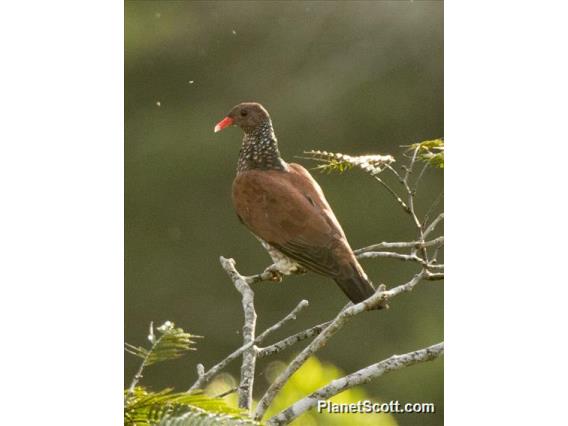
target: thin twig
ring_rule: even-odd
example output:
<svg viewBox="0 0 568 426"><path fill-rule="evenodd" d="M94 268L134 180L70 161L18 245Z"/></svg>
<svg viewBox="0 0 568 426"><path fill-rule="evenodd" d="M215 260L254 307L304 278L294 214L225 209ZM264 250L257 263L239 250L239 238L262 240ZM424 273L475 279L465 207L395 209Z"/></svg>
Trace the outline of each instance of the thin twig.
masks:
<svg viewBox="0 0 568 426"><path fill-rule="evenodd" d="M125 401L132 396L137 385L142 378L142 373L155 349L162 339L166 334L164 333L158 338L152 341L152 346L147 352L135 375L134 376L132 381L125 396ZM127 347L129 346L134 347L126 342L125 347L130 354L139 355L131 350ZM153 320L150 324L150 331L149 335L154 336Z"/></svg>
<svg viewBox="0 0 568 426"><path fill-rule="evenodd" d="M384 251L379 252L370 252L361 253L357 257L358 259L377 258L389 258L398 259L404 261L413 261L418 263L428 270L431 269L443 269L445 265L432 262L428 263L423 259L415 254L410 254L410 255Z"/></svg>
<svg viewBox="0 0 568 426"><path fill-rule="evenodd" d="M419 175L415 181L414 184L413 192L416 193L419 184L421 180L424 175L430 164L427 162L426 162L423 167Z"/></svg>
<svg viewBox="0 0 568 426"><path fill-rule="evenodd" d="M266 337L279 329L288 322L297 318L297 314L302 310L309 306L309 302L306 300L302 300L288 315L278 322L264 331L263 333L258 336L255 342L259 342L263 341Z"/></svg>
<svg viewBox="0 0 568 426"><path fill-rule="evenodd" d="M138 383L142 378L142 373L145 367L147 360L149 356L149 352L148 354L139 367L128 389L127 393L125 397L125 401L129 399L132 395Z"/></svg>
<svg viewBox="0 0 568 426"><path fill-rule="evenodd" d="M410 214L411 211L409 207L393 189L380 178L378 176L374 176L374 178L386 188L401 206L405 212Z"/></svg>
<svg viewBox="0 0 568 426"><path fill-rule="evenodd" d="M434 210L442 199L445 192L441 191L432 204L424 216L423 222L424 226L428 221L430 217L430 215Z"/></svg>
<svg viewBox="0 0 568 426"><path fill-rule="evenodd" d="M416 213L414 205L414 199L415 191L410 188L409 179L413 171L414 164L415 164L419 148L418 146L413 152L409 165L404 167L405 173L403 178L392 166L388 165L386 167L390 169L404 187L408 197L407 201L404 206L408 207L404 209L412 218L419 235L420 241L423 245L425 239L423 225L420 221ZM427 264L428 262L428 253L425 246L422 245L418 248L412 248L411 253L413 256L417 250L420 250L422 257Z"/></svg>
<svg viewBox="0 0 568 426"><path fill-rule="evenodd" d="M377 258L389 258L398 259L404 261L414 261L420 264L425 267L427 267L428 263L418 256L414 254L408 255L394 252L382 251L373 251L369 252L362 253L357 256L358 259Z"/></svg>
<svg viewBox="0 0 568 426"><path fill-rule="evenodd" d="M444 219L444 214L443 212L438 215L426 229L424 232L424 235L425 237L435 230L436 226Z"/></svg>
<svg viewBox="0 0 568 426"><path fill-rule="evenodd" d="M440 245L441 246L437 246L434 250L434 252L431 259L433 263L437 262L437 259L439 251L442 246Z"/></svg>
<svg viewBox="0 0 568 426"><path fill-rule="evenodd" d="M354 249L354 254L359 255L359 254L380 249L389 248L397 249L410 248L415 248L437 246L441 245L444 241L444 237L442 236L435 239L421 243L420 241L402 242L383 242L375 244L355 250Z"/></svg>
<svg viewBox="0 0 568 426"><path fill-rule="evenodd" d="M415 191L410 188L409 179L411 173L412 173L419 149L417 146L413 152L411 160L409 165L406 169L405 176L403 180L403 184L405 188L408 195L408 204L410 211L412 217L419 234L420 241L423 242L425 239L423 226L418 217L416 213L414 205L414 201ZM421 246L420 250L422 254L422 258L428 263L428 254L425 246ZM414 250L410 253L414 254Z"/></svg>
<svg viewBox="0 0 568 426"><path fill-rule="evenodd" d="M374 364L343 377L335 380L300 400L271 418L267 421L267 425L271 426L288 424L299 416L313 407L320 401L330 398L352 387L367 383L387 373L419 363L433 360L441 356L444 351L444 343L442 342L426 348L400 355L394 355L389 358Z"/></svg>
<svg viewBox="0 0 568 426"><path fill-rule="evenodd" d="M222 398L227 396L238 391L239 389L239 387L234 387L218 395L214 396L214 398Z"/></svg>
<svg viewBox="0 0 568 426"><path fill-rule="evenodd" d="M403 181L404 179L405 186L408 185L408 181L410 176L412 172L413 167L416 160L419 148L420 147L416 147L412 155L409 166L405 168L405 175Z"/></svg>
<svg viewBox="0 0 568 426"><path fill-rule="evenodd" d="M400 183L404 183L404 179L398 172L394 167L389 164L390 165L386 165L386 169L387 168L396 176Z"/></svg>
<svg viewBox="0 0 568 426"><path fill-rule="evenodd" d="M444 278L444 274L443 272L437 273L433 273L428 271L425 276L424 279L432 281L441 280L445 279Z"/></svg>
<svg viewBox="0 0 568 426"><path fill-rule="evenodd" d="M269 346L262 348L257 348L257 358L261 358L275 354L282 351L295 344L299 342L310 338L319 335L332 321L328 321L305 330L283 339Z"/></svg>
<svg viewBox="0 0 568 426"><path fill-rule="evenodd" d="M438 270L444 269L444 264L431 263L427 265L428 270L429 269L433 269Z"/></svg>

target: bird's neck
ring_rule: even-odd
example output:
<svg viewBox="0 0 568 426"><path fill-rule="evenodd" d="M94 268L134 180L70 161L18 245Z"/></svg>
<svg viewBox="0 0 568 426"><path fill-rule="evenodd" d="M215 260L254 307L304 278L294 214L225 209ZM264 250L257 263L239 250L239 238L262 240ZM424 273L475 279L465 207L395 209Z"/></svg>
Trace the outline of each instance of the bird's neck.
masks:
<svg viewBox="0 0 568 426"><path fill-rule="evenodd" d="M274 133L271 121L267 120L253 129L244 129L244 135L237 168L237 172L241 172L249 170L286 170L287 166L285 162L281 157L278 147L277 140Z"/></svg>

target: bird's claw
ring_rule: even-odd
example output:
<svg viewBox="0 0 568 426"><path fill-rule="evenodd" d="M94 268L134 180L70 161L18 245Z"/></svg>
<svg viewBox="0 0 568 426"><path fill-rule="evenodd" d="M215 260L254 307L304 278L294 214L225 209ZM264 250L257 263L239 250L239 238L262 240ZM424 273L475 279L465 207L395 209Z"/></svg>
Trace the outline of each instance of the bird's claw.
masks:
<svg viewBox="0 0 568 426"><path fill-rule="evenodd" d="M279 271L275 266L276 265L272 265L265 269L263 276L265 274L269 275L268 280L274 282L282 282L283 276L282 272Z"/></svg>

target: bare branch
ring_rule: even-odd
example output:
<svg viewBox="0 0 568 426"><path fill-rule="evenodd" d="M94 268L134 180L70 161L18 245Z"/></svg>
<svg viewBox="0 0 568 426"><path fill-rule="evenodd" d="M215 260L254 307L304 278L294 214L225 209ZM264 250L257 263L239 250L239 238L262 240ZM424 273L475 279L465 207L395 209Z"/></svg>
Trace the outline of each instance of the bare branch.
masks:
<svg viewBox="0 0 568 426"><path fill-rule="evenodd" d="M412 155L412 159L410 161L410 165L406 169L402 183L408 195L408 209L416 227L420 232L421 241L425 241L422 235L422 225L419 220L414 209L414 190L410 189L410 185L408 181L416 160L416 156L418 153L418 149L417 147Z"/></svg>
<svg viewBox="0 0 568 426"><path fill-rule="evenodd" d="M407 187L408 185L409 178L412 171L413 167L416 160L419 148L417 146L413 152L409 166L405 168L405 175L404 177L403 182Z"/></svg>
<svg viewBox="0 0 568 426"><path fill-rule="evenodd" d="M443 212L438 215L426 229L424 232L424 237L428 236L431 232L433 232L436 227L444 218L444 214Z"/></svg>
<svg viewBox="0 0 568 426"><path fill-rule="evenodd" d="M148 358L150 354L150 352L148 352L148 354L144 360L143 360L134 376L132 381L125 396L125 401L132 396L137 385L142 378L142 374ZM134 354L136 354L133 352L128 352Z"/></svg>
<svg viewBox="0 0 568 426"><path fill-rule="evenodd" d="M405 261L413 261L419 263L427 268L428 264L424 261L425 260L414 254L408 255L394 252L382 251L379 252L375 251L368 252L362 253L357 256L358 259L377 258L390 258L397 259Z"/></svg>
<svg viewBox="0 0 568 426"><path fill-rule="evenodd" d="M374 309L384 305L388 299L397 295L403 292L411 291L421 280L425 276L425 271L422 271L406 283L387 291L380 287L375 294L369 298L357 304L349 306L341 311L331 323L298 355L276 379L271 385L259 402L255 414L255 420L261 420L267 409L285 384L289 379L305 362L310 356L326 345L333 335L340 329L353 317L362 312Z"/></svg>
<svg viewBox="0 0 568 426"><path fill-rule="evenodd" d="M429 221L430 215L434 210L440 202L442 200L444 193L445 192L441 191L432 204L424 216L423 223L424 224L425 224Z"/></svg>
<svg viewBox="0 0 568 426"><path fill-rule="evenodd" d="M420 241L423 245L425 238L423 226L416 213L414 205L414 199L415 191L410 188L409 179L413 171L413 168L416 161L418 152L420 148L418 145L414 150L409 165L404 167L405 173L403 178L391 165L385 166L390 169L404 187L408 197L405 210L412 218L419 235ZM422 245L418 248L412 248L411 253L413 256L419 249L422 255L422 259L427 263L429 262L427 249ZM422 176L422 172L418 179L419 180Z"/></svg>
<svg viewBox="0 0 568 426"><path fill-rule="evenodd" d="M221 393L222 394L215 395L214 398L223 398L229 395L238 391L239 389L237 386L226 391Z"/></svg>
<svg viewBox="0 0 568 426"><path fill-rule="evenodd" d="M409 210L419 234L420 241L423 242L425 239L423 226L418 217L415 210L414 203L414 198L415 192L410 187L409 182L409 178L413 170L414 165L416 160L419 149L417 146L414 151L409 165L406 170L404 178L402 182L405 188L408 195L408 202ZM428 262L428 254L425 246L421 246L420 250L422 254L422 257L427 264ZM415 249L411 250L411 254L415 254Z"/></svg>
<svg viewBox="0 0 568 426"><path fill-rule="evenodd" d="M144 375L142 375L144 368L148 365L150 357L165 335L165 333L157 339L152 340L152 346L146 353L143 360L134 376L132 381L125 396L125 401L132 396L137 385ZM137 352L132 351L135 347L125 342L125 347L126 351L134 355L138 356ZM149 334L154 337L154 331L153 322L150 322L149 330Z"/></svg>
<svg viewBox="0 0 568 426"><path fill-rule="evenodd" d="M378 252L370 251L372 252L368 252L362 253L357 256L358 259L377 258L387 258L398 259L404 261L412 261L417 263L427 270L433 269L438 270L444 269L444 265L433 262L428 263L423 259L415 254L410 254L410 255L384 251ZM436 274L428 274L425 276L429 279L434 279L429 277L433 277Z"/></svg>
<svg viewBox="0 0 568 426"><path fill-rule="evenodd" d="M421 180L424 175L426 170L429 168L430 164L427 162L426 162L423 167L419 175L415 181L413 191L416 192L418 188L418 186Z"/></svg>
<svg viewBox="0 0 568 426"><path fill-rule="evenodd" d="M378 176L374 176L375 179L384 186L395 199L401 206L405 212L410 214L411 212L410 208L393 189L380 178Z"/></svg>
<svg viewBox="0 0 568 426"><path fill-rule="evenodd" d="M402 242L383 242L365 247L360 249L354 250L354 252L356 255L370 251L374 251L379 249L390 248L396 249L411 248L416 248L436 246L442 245L444 242L444 237L442 236L435 239L421 243L420 241Z"/></svg>
<svg viewBox="0 0 568 426"><path fill-rule="evenodd" d="M412 352L401 355L394 355L389 358L355 372L339 379L334 380L329 384L321 388L304 398L296 402L291 406L268 420L267 425L281 425L288 424L302 414L316 405L318 401L325 400L346 390L355 386L367 383L387 373L419 363L433 360L441 356L444 350L444 343L443 342Z"/></svg>
<svg viewBox="0 0 568 426"><path fill-rule="evenodd" d="M427 271L423 270L418 274L413 277L410 281L406 283L393 288L391 290L385 291L383 297L385 297L387 300L402 293L412 291L415 286L427 275ZM375 296L372 296L369 300Z"/></svg>
<svg viewBox="0 0 568 426"><path fill-rule="evenodd" d="M204 374L199 374L200 372L199 365L203 368L203 364L198 364L198 378L188 391L199 389L203 389L203 388L213 377L227 366L227 365L240 356L248 349L249 349L253 346L255 342L250 342L247 344L242 346L233 352L224 359L212 367L206 372L203 370L200 371Z"/></svg>
<svg viewBox="0 0 568 426"><path fill-rule="evenodd" d="M243 353L243 359L241 367L241 377L239 389L239 407L250 411L252 400L252 395L256 362L256 352L252 344L254 344L257 315L254 306L254 293L245 279L238 272L235 267L235 260L220 257L220 261L224 269L231 279L237 290L241 293L244 316L243 335L243 342L245 345L250 344L252 346Z"/></svg>
<svg viewBox="0 0 568 426"><path fill-rule="evenodd" d="M427 272L424 278L427 280L433 281L438 280L443 280L444 278L444 273L435 273Z"/></svg>
<svg viewBox="0 0 568 426"><path fill-rule="evenodd" d="M260 335L259 335L255 341L256 343L260 342L269 335L275 331L279 329L288 322L296 319L297 314L302 310L309 306L309 302L306 300L302 300L289 314L277 323L272 326L266 330Z"/></svg>
<svg viewBox="0 0 568 426"><path fill-rule="evenodd" d="M196 367L196 370L199 378L203 377L205 374L205 368L203 364L199 363L198 363Z"/></svg>
<svg viewBox="0 0 568 426"><path fill-rule="evenodd" d="M444 264L431 263L426 267L429 269L444 269Z"/></svg>
<svg viewBox="0 0 568 426"><path fill-rule="evenodd" d="M261 358L275 354L299 342L318 335L329 325L332 323L329 321L324 323L317 325L308 329L295 334L264 348L257 348L257 358Z"/></svg>
<svg viewBox="0 0 568 426"><path fill-rule="evenodd" d="M431 260L433 263L437 262L437 259L439 251L442 246L437 246L434 250L434 252L432 256Z"/></svg>

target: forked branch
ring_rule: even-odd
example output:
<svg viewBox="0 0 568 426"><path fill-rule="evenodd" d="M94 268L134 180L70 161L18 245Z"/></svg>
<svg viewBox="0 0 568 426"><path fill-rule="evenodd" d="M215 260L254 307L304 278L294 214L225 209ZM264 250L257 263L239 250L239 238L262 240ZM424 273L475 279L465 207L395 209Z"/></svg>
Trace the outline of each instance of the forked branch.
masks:
<svg viewBox="0 0 568 426"><path fill-rule="evenodd" d="M267 409L271 404L284 385L290 378L307 360L311 356L326 345L331 338L351 319L355 316L363 312L375 309L382 305L383 307L389 299L401 293L411 291L422 279L425 275L424 270L416 275L408 282L398 286L390 290L385 290L384 286L379 288L375 294L369 298L357 304L349 306L342 310L328 326L298 355L274 381L259 402L255 414L255 420L261 420Z"/></svg>
<svg viewBox="0 0 568 426"><path fill-rule="evenodd" d="M295 337L294 341L286 342L282 341L268 347L264 353L255 346L263 341L271 334L281 328L290 321L295 320L298 313L309 306L308 300L302 300L291 312L278 322L253 339L248 338L241 347L234 351L218 363L206 371L202 364L198 364L197 368L198 374L198 378L188 391L190 391L203 388L213 377L221 371L234 360L249 351L254 354L255 358L259 356L263 357L269 354L276 353L290 346L295 343L315 335L319 332L318 329L321 325L297 334L289 338ZM230 277L235 286L243 296L243 308L245 311L245 324L243 328L251 329L250 323L253 319L256 323L256 314L254 310L254 293L244 278L236 269L234 260L221 257L220 260L223 267ZM245 389L247 395L249 394L248 389L252 390L252 386L253 382L247 380L244 384L250 387ZM247 360L247 367L249 368L252 357L243 360L243 365ZM250 370L244 375L250 378ZM241 391L242 382L238 389Z"/></svg>

